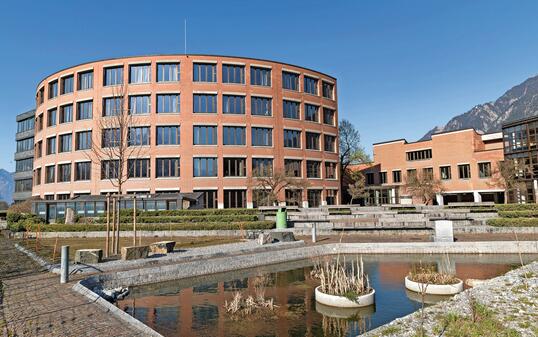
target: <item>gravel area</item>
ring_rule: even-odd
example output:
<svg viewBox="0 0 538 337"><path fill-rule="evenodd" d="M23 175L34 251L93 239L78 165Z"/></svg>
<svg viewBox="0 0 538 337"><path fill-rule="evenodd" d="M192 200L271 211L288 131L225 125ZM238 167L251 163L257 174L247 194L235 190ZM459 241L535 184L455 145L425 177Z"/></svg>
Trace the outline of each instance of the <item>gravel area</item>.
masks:
<svg viewBox="0 0 538 337"><path fill-rule="evenodd" d="M522 336L538 336L538 261L532 263L509 272L505 275L494 278L474 288L469 289L457 295L452 299L424 309L425 316L424 327L426 331L425 336L439 336L443 328L442 318L449 314L471 316L471 304L473 300L491 310L496 320L500 322L506 327L516 331ZM421 318L421 313L418 311L407 316L397 319L390 323L362 335L366 337L415 337L420 330Z"/></svg>

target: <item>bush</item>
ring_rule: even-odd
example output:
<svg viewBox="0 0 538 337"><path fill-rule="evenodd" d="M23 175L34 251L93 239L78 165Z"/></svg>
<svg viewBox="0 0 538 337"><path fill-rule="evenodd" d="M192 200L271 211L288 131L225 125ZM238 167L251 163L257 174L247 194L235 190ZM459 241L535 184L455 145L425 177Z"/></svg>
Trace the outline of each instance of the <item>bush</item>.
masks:
<svg viewBox="0 0 538 337"><path fill-rule="evenodd" d="M516 211L499 211L498 213L500 217L507 218L534 218L538 217L538 210L520 210Z"/></svg>
<svg viewBox="0 0 538 337"><path fill-rule="evenodd" d="M241 215L254 215L258 213L258 210L254 209L232 208L234 209L193 209L171 210L149 211L137 210L137 215L142 216L207 216L228 215L232 216ZM122 209L120 212L121 216L133 216L133 209ZM106 218L106 213L102 217Z"/></svg>
<svg viewBox="0 0 538 337"><path fill-rule="evenodd" d="M184 223L191 222L195 223L204 222L216 222L239 221L257 221L257 215L224 215L220 216L218 215L196 216L147 216L144 212L139 216L137 216L137 223ZM132 223L133 218L131 214L130 216L121 216L121 223ZM98 223L106 223L106 217L104 218L98 218Z"/></svg>
<svg viewBox="0 0 538 337"><path fill-rule="evenodd" d="M495 218L487 220L487 225L498 227L538 227L538 218Z"/></svg>
<svg viewBox="0 0 538 337"><path fill-rule="evenodd" d="M531 210L538 211L538 204L498 204L494 206L496 207L498 211L518 211Z"/></svg>
<svg viewBox="0 0 538 337"><path fill-rule="evenodd" d="M13 213L9 212L7 218L7 225L9 230L16 232L21 231L25 231L26 227L31 226L35 224L44 224L44 220L38 216L33 214L19 213Z"/></svg>
<svg viewBox="0 0 538 337"><path fill-rule="evenodd" d="M137 225L137 230L145 230L149 231L166 230L238 230L242 229L246 230L261 229L273 229L275 226L275 222L271 221L253 221L251 222L223 222L201 223L181 223L159 224L145 224ZM43 232L75 232L98 231L106 231L106 225L98 224L99 225L85 224L66 225L64 224L51 224L47 225L41 225L39 229ZM133 227L129 224L122 224L120 227L121 231L132 231ZM32 231L36 231L38 226L34 224L28 227Z"/></svg>

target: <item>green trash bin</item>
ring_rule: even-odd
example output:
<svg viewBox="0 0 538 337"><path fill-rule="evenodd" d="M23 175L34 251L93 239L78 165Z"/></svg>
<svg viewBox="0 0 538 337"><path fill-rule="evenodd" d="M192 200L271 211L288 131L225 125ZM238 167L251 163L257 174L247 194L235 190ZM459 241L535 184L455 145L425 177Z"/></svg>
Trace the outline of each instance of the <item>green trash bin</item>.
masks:
<svg viewBox="0 0 538 337"><path fill-rule="evenodd" d="M283 229L287 228L287 212L285 207L280 207L277 212L276 215L276 228L279 229Z"/></svg>

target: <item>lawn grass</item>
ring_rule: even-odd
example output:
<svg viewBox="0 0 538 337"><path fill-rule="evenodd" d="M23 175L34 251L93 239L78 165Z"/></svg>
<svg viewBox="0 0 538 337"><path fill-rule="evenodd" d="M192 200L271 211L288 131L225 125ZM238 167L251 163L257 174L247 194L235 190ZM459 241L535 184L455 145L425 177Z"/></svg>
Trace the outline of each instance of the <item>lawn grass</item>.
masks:
<svg viewBox="0 0 538 337"><path fill-rule="evenodd" d="M51 262L60 263L60 251L62 245L70 245L70 260L74 260L75 251L79 249L105 249L105 237L102 238L58 238L56 243L56 238L39 239L37 243L35 239L21 239L15 241L18 243ZM154 242L169 240L176 242L175 249L181 249L208 246L221 244L232 243L242 241L237 237L211 237L206 236L202 237L141 237L141 245L147 245ZM120 239L120 246L133 246L133 237L124 237ZM54 248L56 244L56 253L54 253Z"/></svg>

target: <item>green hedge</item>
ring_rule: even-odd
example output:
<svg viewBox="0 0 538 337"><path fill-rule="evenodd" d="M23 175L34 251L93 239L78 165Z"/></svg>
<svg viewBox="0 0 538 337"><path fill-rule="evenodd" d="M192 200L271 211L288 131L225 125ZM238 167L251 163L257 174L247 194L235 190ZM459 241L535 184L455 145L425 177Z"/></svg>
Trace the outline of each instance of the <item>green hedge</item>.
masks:
<svg viewBox="0 0 538 337"><path fill-rule="evenodd" d="M495 218L487 220L487 224L491 226L500 227L538 227L538 218Z"/></svg>
<svg viewBox="0 0 538 337"><path fill-rule="evenodd" d="M258 213L258 210L254 209L234 208L228 209L191 209L175 210L171 210L149 211L137 210L137 215L150 217L151 216L207 216L228 215L232 216L239 215L254 215ZM133 216L133 209L122 209L120 213L123 216ZM106 215L101 216L106 218Z"/></svg>
<svg viewBox="0 0 538 337"><path fill-rule="evenodd" d="M6 217L7 223L7 228L14 232L24 231L26 227L36 224L44 224L44 220L38 216L33 214L8 212Z"/></svg>
<svg viewBox="0 0 538 337"><path fill-rule="evenodd" d="M144 213L137 217L137 223L202 223L213 222L244 221L242 222L251 221L257 221L258 219L257 215L241 215L216 215L194 216L148 216ZM121 223L132 223L133 217L132 215L128 216L121 216ZM106 223L106 218L98 218L96 222L99 223Z"/></svg>
<svg viewBox="0 0 538 337"><path fill-rule="evenodd" d="M160 224L151 225L149 224L137 225L137 230L146 230L150 231L165 230L238 230L242 229L246 230L259 229L273 229L275 226L275 222L271 221L257 221L253 222L228 222L198 223L182 223ZM106 225L77 224L73 225L57 224L51 224L49 225L41 225L40 230L44 232L76 232L99 231L106 231ZM133 227L129 224L122 224L120 227L121 231L132 231ZM37 225L31 225L30 227L31 231L37 231Z"/></svg>
<svg viewBox="0 0 538 337"><path fill-rule="evenodd" d="M516 211L499 211L498 213L500 217L505 218L538 218L538 210L518 210Z"/></svg>
<svg viewBox="0 0 538 337"><path fill-rule="evenodd" d="M538 211L538 204L498 204L494 206L496 207L498 211L520 211L531 210Z"/></svg>

